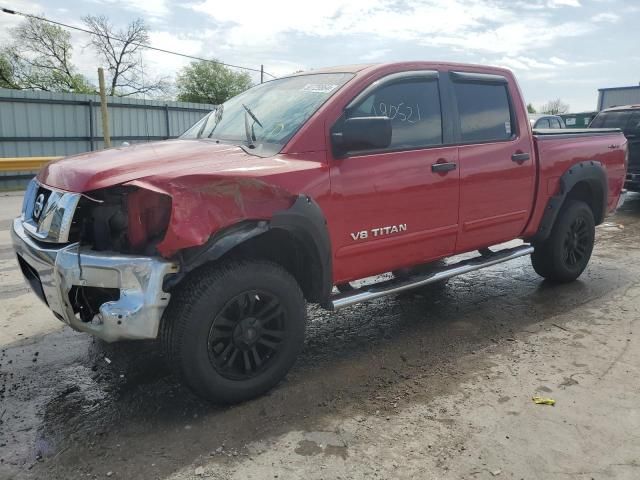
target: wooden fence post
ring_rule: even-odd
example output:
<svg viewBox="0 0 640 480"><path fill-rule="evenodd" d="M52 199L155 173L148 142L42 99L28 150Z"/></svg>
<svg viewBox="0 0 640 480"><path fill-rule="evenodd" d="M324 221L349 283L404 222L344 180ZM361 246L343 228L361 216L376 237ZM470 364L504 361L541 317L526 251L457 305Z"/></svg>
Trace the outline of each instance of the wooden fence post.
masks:
<svg viewBox="0 0 640 480"><path fill-rule="evenodd" d="M99 85L101 106L102 120L104 143L105 148L111 148L111 143L109 121L109 117L108 113L106 95L105 90L105 86L104 73L103 68L98 68Z"/></svg>

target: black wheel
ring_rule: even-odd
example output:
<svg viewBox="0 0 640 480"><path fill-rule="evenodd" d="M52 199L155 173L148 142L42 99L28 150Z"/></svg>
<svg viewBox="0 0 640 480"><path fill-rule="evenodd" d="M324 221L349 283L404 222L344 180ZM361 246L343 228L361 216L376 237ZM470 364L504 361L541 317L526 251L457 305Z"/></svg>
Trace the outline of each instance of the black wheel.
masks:
<svg viewBox="0 0 640 480"><path fill-rule="evenodd" d="M592 211L586 203L570 199L562 208L547 240L535 246L531 259L535 271L543 277L549 280L562 283L572 281L578 278L586 268L592 253L595 237L595 224Z"/></svg>
<svg viewBox="0 0 640 480"><path fill-rule="evenodd" d="M244 401L266 392L278 383L290 369L303 345L306 320L306 307L303 295L295 279L279 265L264 261L232 261L213 267L204 267L188 277L174 294L162 320L161 339L167 361L179 378L199 395L212 402L226 404Z"/></svg>

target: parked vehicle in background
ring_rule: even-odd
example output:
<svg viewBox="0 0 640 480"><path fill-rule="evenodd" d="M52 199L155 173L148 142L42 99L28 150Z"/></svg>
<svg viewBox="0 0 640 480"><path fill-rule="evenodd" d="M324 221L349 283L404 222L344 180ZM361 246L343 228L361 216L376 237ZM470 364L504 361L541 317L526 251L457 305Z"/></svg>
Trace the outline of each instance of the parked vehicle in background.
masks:
<svg viewBox="0 0 640 480"><path fill-rule="evenodd" d="M563 114L559 115L564 122L566 128L570 129L579 128L587 128L592 120L598 112L594 111L588 112L581 112L569 114Z"/></svg>
<svg viewBox="0 0 640 480"><path fill-rule="evenodd" d="M504 69L460 64L410 62L337 67L281 78L258 85L224 103L177 139L79 155L46 165L26 192L22 215L13 222L12 239L24 277L60 321L109 341L160 338L169 366L198 394L214 402L229 403L246 400L269 390L285 376L304 344L307 301L333 310L438 281L530 254L534 271L552 282L568 282L580 277L591 257L596 225L618 206L625 177L626 140L618 130L531 130L524 102L512 72ZM395 278L359 288L343 288L350 282L387 272L397 272ZM478 250L476 257L429 268L440 259ZM489 247L518 238L527 243L494 251Z"/></svg>
<svg viewBox="0 0 640 480"><path fill-rule="evenodd" d="M627 105L606 109L598 113L591 123L589 128L620 128L628 141L628 164L626 177L625 188L631 191L640 192L640 105Z"/></svg>
<svg viewBox="0 0 640 480"><path fill-rule="evenodd" d="M557 129L566 128L565 124L563 120L560 116L555 115L539 114L530 114L528 115L532 128L537 129Z"/></svg>

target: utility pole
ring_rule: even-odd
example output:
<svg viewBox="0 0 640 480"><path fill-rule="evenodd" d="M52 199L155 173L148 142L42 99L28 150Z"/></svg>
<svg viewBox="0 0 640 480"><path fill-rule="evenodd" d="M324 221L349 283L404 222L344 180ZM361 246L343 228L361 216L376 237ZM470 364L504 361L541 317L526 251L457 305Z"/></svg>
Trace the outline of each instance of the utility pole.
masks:
<svg viewBox="0 0 640 480"><path fill-rule="evenodd" d="M109 119L105 89L105 84L104 73L103 68L98 68L99 86L102 120L103 135L104 139L104 144L105 148L110 148L111 146L110 130L109 125Z"/></svg>
<svg viewBox="0 0 640 480"><path fill-rule="evenodd" d="M261 85L263 83L264 73L264 67L261 63L260 74L260 81Z"/></svg>

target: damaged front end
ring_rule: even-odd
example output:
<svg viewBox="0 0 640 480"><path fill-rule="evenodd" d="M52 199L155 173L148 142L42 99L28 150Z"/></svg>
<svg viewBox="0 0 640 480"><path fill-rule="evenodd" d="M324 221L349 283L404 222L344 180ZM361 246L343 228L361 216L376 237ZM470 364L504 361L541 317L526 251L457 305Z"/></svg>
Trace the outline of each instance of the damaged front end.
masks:
<svg viewBox="0 0 640 480"><path fill-rule="evenodd" d="M34 180L27 190L21 216L13 221L12 238L19 264L27 282L58 318L77 330L88 332L107 341L156 338L162 314L171 295L162 289L166 277L177 273L178 267L172 262L160 257L155 247L161 240L168 225L171 208L171 199L165 195L135 187L120 186L93 192L87 195L60 191L38 183Z"/></svg>

